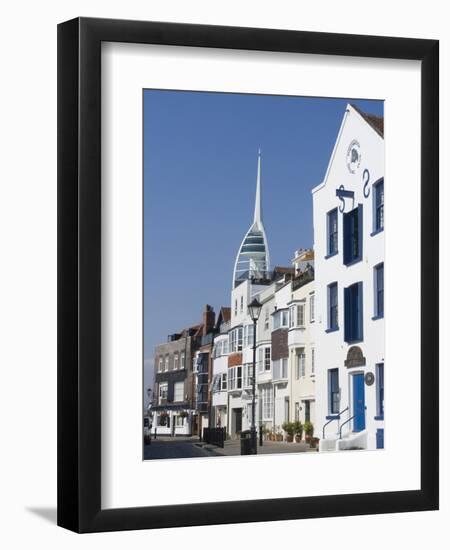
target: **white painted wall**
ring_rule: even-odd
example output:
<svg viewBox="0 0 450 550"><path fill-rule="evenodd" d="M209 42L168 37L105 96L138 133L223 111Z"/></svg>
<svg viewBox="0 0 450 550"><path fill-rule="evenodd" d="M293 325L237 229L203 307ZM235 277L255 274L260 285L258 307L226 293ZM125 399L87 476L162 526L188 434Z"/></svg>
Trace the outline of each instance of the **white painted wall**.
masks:
<svg viewBox="0 0 450 550"><path fill-rule="evenodd" d="M351 407L341 420L345 420L352 412L350 374L361 371L375 373L375 363L384 362L384 319L373 321L374 309L373 284L373 267L384 260L384 232L370 236L373 230L372 201L373 195L371 185L384 175L384 140L362 118L351 106L345 114L324 182L313 189L316 307L316 328L315 337L316 359L316 413L318 428L320 432L328 414L328 386L327 373L329 368L339 368L339 382L341 394L340 409ZM363 203L363 260L347 268L343 262L343 231L342 214L338 213L338 253L327 260L327 212L342 205L335 193L340 184L355 192L354 206ZM367 360L366 368L348 370L343 364L350 346L344 341L344 288L358 281L363 281L363 307L364 341L359 344ZM366 427L368 431L367 448L374 449L376 428L384 428L384 422L374 420L376 413L376 385L365 386L366 406ZM338 331L327 333L327 285L338 281ZM349 145L355 138L361 146L361 163L353 175L348 171L346 159ZM370 171L369 198L363 196L363 173L366 168ZM327 426L326 437L335 437L338 430L338 421ZM352 199L345 199L345 213L353 208ZM344 429L344 433L353 427L350 422Z"/></svg>
<svg viewBox="0 0 450 550"><path fill-rule="evenodd" d="M290 304L300 303L304 304L305 310L304 316L305 320L304 328L299 328L295 326L289 329L288 335L289 357L290 397L290 419L295 421L296 403L298 403L300 408L300 420L303 424L305 420L305 400L311 401L310 419L316 430L315 407L315 394L316 390L315 375L312 371L312 348L314 347L315 321L311 323L310 310L310 300L315 291L315 281L311 281L292 292L291 297ZM305 358L305 376L297 379L296 372L297 355L300 348L304 348ZM315 363L317 366L317 359Z"/></svg>

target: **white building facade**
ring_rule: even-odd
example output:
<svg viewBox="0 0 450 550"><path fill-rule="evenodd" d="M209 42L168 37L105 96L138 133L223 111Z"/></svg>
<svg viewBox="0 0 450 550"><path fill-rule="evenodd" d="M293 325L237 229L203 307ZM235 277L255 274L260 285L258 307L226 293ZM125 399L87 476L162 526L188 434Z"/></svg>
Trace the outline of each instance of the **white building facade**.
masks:
<svg viewBox="0 0 450 550"><path fill-rule="evenodd" d="M228 390L227 392L228 378L229 333L230 325L230 321L229 316L231 308L222 308L216 327L217 333L214 340L212 376L211 385L211 405L212 409L211 420L211 427L223 428L227 428L228 422L228 417L227 413L228 407Z"/></svg>
<svg viewBox="0 0 450 550"><path fill-rule="evenodd" d="M242 281L239 285L232 290L232 302L229 338L228 373L227 381L228 401L228 417L227 421L228 433L231 438L237 438L241 431L248 430L252 427L252 395L253 357L253 338L254 324L248 313L248 305L265 287L264 283L256 284L247 279ZM255 426L258 426L258 394L256 394L255 403Z"/></svg>
<svg viewBox="0 0 450 550"><path fill-rule="evenodd" d="M316 392L316 435L321 438L319 450L372 449L384 447L384 146L382 118L363 113L348 104L339 132L324 181L312 191L313 197L315 276L314 364Z"/></svg>
<svg viewBox="0 0 450 550"><path fill-rule="evenodd" d="M315 344L314 340L315 326L315 286L313 273L306 271L302 276L292 280L292 286L291 299L288 303L289 311L289 325L288 336L289 358L290 402L290 417L292 421L311 422L316 430L315 403Z"/></svg>

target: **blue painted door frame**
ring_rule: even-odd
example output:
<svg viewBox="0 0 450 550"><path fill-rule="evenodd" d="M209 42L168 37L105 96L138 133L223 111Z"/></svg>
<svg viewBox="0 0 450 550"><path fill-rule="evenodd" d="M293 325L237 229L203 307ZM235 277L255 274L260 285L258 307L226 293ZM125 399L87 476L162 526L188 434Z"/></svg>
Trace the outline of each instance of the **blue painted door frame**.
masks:
<svg viewBox="0 0 450 550"><path fill-rule="evenodd" d="M359 432L365 429L365 398L364 373L359 373L352 375L353 381L353 413L354 417L353 422L353 432Z"/></svg>

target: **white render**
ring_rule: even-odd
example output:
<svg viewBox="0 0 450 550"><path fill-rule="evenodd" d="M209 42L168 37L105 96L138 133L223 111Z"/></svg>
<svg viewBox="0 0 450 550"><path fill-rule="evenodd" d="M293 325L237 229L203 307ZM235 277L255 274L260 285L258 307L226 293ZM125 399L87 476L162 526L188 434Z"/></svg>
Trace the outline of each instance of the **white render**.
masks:
<svg viewBox="0 0 450 550"><path fill-rule="evenodd" d="M359 373L375 373L376 364L384 363L384 318L374 319L374 266L384 261L384 230L373 235L373 184L384 177L384 139L352 105L347 106L324 181L313 190L314 245L315 255L315 303L316 315L314 341L315 345L316 411L316 435L321 438L320 450L337 450L347 448L376 449L376 430L384 430L384 420L376 420L377 414L376 383L369 385L364 382L365 414L365 430L353 433L352 421L342 427L342 439L339 439L339 429L354 413L352 399L352 375ZM355 344L361 349L366 360L365 365L348 368L344 363L351 345L344 341L344 288L356 282L362 282L363 294L363 339ZM344 214L361 203L363 211L362 260L348 266L343 262L343 213L339 211L342 201L335 193L343 185L345 190L354 192L354 200L345 197ZM328 369L339 368L340 411L349 408L325 428L325 440L322 440L322 427L330 416L328 394ZM327 259L327 213L338 206L338 253ZM326 332L328 325L328 284L338 282L338 330ZM350 145L356 141L360 159L347 166L353 155Z"/></svg>
<svg viewBox="0 0 450 550"><path fill-rule="evenodd" d="M228 365L228 382L227 386L228 398L228 410L227 427L230 437L237 437L239 431L250 429L252 422L251 412L252 398L251 378L253 370L253 339L244 338L248 327L254 325L248 313L248 305L251 301L266 286L259 284L254 284L249 280L245 280L233 289L231 295L231 317L229 337L229 355L231 359L239 360L232 366ZM233 351L231 333L241 328L243 332L242 341L242 349ZM241 375L240 387L233 387L230 375L230 368L240 369ZM255 418L256 427L258 424L258 395L256 395ZM240 415L241 421L237 420Z"/></svg>
<svg viewBox="0 0 450 550"><path fill-rule="evenodd" d="M212 427L218 427L227 428L227 419L228 393L226 387L224 389L223 378L227 383L228 367L228 331L216 335L214 343L212 381L212 385L211 389L212 393Z"/></svg>
<svg viewBox="0 0 450 550"><path fill-rule="evenodd" d="M290 419L294 421L299 420L303 423L307 420L306 413L306 408L309 404L310 409L309 420L313 425L317 437L317 430L315 414L315 364L313 371L312 352L316 353L314 340L315 326L315 319L312 313L311 303L315 298L315 282L311 281L292 291L288 305L291 310L290 323L288 335L289 357L290 401ZM303 307L303 324L297 322L297 314L296 307ZM304 374L299 371L300 354L304 354Z"/></svg>

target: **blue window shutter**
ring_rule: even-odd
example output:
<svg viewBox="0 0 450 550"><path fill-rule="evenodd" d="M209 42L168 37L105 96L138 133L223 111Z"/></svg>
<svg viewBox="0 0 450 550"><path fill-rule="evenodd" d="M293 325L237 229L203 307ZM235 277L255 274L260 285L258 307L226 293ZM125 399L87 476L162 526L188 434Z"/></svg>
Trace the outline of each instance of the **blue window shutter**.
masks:
<svg viewBox="0 0 450 550"><path fill-rule="evenodd" d="M328 409L329 413L331 413L332 407L332 401L331 394L332 396L331 381L331 370L328 370Z"/></svg>
<svg viewBox="0 0 450 550"><path fill-rule="evenodd" d="M344 264L349 263L349 259L351 248L351 218L349 213L343 215L343 246Z"/></svg>
<svg viewBox="0 0 450 550"><path fill-rule="evenodd" d="M344 340L348 342L351 338L351 317L352 319L351 310L351 288L344 288Z"/></svg>
<svg viewBox="0 0 450 550"><path fill-rule="evenodd" d="M358 281L357 286L357 325L358 323L357 337L359 340L363 340L363 283Z"/></svg>
<svg viewBox="0 0 450 550"><path fill-rule="evenodd" d="M362 260L363 250L363 205L359 203L358 208L358 258Z"/></svg>

